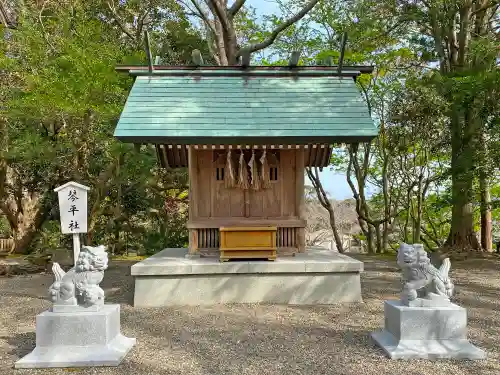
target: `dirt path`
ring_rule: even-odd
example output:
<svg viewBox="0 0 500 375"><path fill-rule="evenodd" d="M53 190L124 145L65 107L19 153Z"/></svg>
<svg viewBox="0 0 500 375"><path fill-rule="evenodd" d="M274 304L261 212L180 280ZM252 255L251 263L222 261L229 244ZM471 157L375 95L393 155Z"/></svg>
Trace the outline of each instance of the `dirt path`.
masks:
<svg viewBox="0 0 500 375"><path fill-rule="evenodd" d="M383 299L396 298L399 292L399 273L394 263L363 256L366 269L363 278L364 304L314 307L298 307L263 305L238 305L228 306L136 309L130 306L133 290L133 281L130 275L130 262L113 261L103 283L108 303L122 303L122 330L125 335L137 338L138 343L118 368L74 369L73 374L159 374L220 375L224 374L255 375L337 374L342 375L401 375L469 374L486 375L500 374L500 261L466 261L453 263L451 275L456 285L456 302L469 310L469 338L475 344L487 350L489 358L482 361L391 361L370 341L369 334L383 326ZM0 278L0 374L66 374L72 369L28 370L13 370L13 363L33 349L35 341L35 315L49 307L45 292L52 281L52 274Z"/></svg>

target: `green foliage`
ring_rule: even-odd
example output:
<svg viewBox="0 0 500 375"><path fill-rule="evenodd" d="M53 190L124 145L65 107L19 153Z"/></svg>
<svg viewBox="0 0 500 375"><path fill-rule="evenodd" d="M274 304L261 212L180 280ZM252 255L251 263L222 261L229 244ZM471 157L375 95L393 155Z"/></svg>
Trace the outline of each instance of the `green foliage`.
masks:
<svg viewBox="0 0 500 375"><path fill-rule="evenodd" d="M11 229L9 224L5 216L0 215L0 238L9 238L11 235Z"/></svg>
<svg viewBox="0 0 500 375"><path fill-rule="evenodd" d="M60 247L71 248L69 236L60 236L53 187L69 180L76 180L90 186L90 232L83 242L109 244L115 254L132 250L145 254L167 247L184 246L187 242L187 175L185 170L164 171L158 168L153 147L143 145L139 153L132 146L116 142L111 136L131 85L131 78L114 72L114 65L122 63L145 63L142 35L146 27L150 30L153 54L161 56L163 64L185 64L190 62L192 49L200 49L207 63L215 63L203 35L191 21L185 9L176 0L130 1L115 2L114 10L103 0L27 2L20 11L18 27L13 30L0 29L0 201L3 209L33 221L30 211L47 210L47 218L38 229L40 236L30 245L39 252ZM439 35L449 35L450 15L456 9L441 1L431 1L426 8L421 2L363 0L339 2L321 1L303 20L286 29L267 52L254 58L264 65L286 64L292 50L301 51L300 65L320 64L326 59L338 60L342 33L349 33L344 64L374 64L375 74L362 74L356 81L380 131L380 136L369 145L339 146L332 153L331 168L345 173L350 165L352 181L362 204L366 203L366 216L388 234L388 246L395 247L400 240L410 240L419 232L429 249L441 246L449 235L452 212L452 173L450 161L459 157L456 147L453 156L451 119L455 115L462 119L460 136L466 133L469 124L479 124L477 132L469 137L477 142L470 165L476 180L485 176L490 180L495 231L500 232L500 186L494 178L500 164L500 72L498 68L498 29L483 30L481 36L472 35L461 68L449 67L450 58L440 50ZM264 41L277 25L304 4L302 0L278 2L283 16L265 16L260 22L253 7L243 7L234 20L240 46ZM22 231L0 215L0 236L18 235ZM375 186L377 192L369 199L359 191L369 185ZM478 230L479 204L475 203L475 226ZM479 197L480 184L476 183L474 197ZM356 237L368 241L367 233L361 233ZM381 219L390 215L390 225ZM492 15L493 24L499 16Z"/></svg>
<svg viewBox="0 0 500 375"><path fill-rule="evenodd" d="M123 61L124 56L119 47L111 42L111 37L100 22L86 17L85 13L81 13L81 18L75 20L66 9L57 9L47 11L45 24L38 23L35 12L28 12L20 19L21 27L11 33L6 51L0 59L0 69L4 69L19 79L10 88L8 104L3 110L3 115L8 119L9 149L6 157L12 167L26 172L28 178L45 187L84 172L70 168L77 165L76 158L86 144L103 145L103 141L113 133L113 122L125 99L130 80L115 73L113 68L116 63ZM105 151L97 149L97 153Z"/></svg>
<svg viewBox="0 0 500 375"><path fill-rule="evenodd" d="M368 182L379 190L369 200L365 214L373 223L369 227L383 226L377 220L389 216L392 224L382 227L389 235L389 245L418 236L431 248L440 247L448 238L454 201L451 193L452 175L457 176L461 168L451 169L452 160L456 163L461 148L452 148L452 131L459 131L464 145L479 135L480 140L472 156L474 160L463 163L464 170L473 164L474 178L489 178L498 173L500 141L499 110L498 29L484 29L480 37L471 34L462 66L448 67L451 50L440 37L455 32L460 25L451 27L450 16L466 5L447 7L446 2L412 2L363 0L354 2L320 2L311 14L310 21L300 25L300 30L307 30L315 44L314 62L319 63L330 57L335 63L339 56L341 34L347 31L348 41L344 63L375 64L375 74L363 74L357 79L357 83L376 123L379 127L380 135L371 145L338 147L331 155L331 169L346 173L349 165L355 192L362 207L366 194L359 189L366 190ZM494 218L499 194L494 185L491 191ZM457 116L463 124L459 130L452 130L452 116ZM475 230L479 229L479 204L475 204ZM479 124L477 133L467 134L473 123ZM294 34L299 40L302 35L296 27ZM440 43L444 44L445 56L440 49ZM302 38L302 44L306 50L306 40ZM474 187L479 194L479 183ZM440 65L435 62L444 60Z"/></svg>
<svg viewBox="0 0 500 375"><path fill-rule="evenodd" d="M31 243L31 248L41 252L56 248L71 248L70 238L60 234L55 198L54 187L70 180L75 180L91 187L89 199L89 234L83 239L84 243L105 243L116 253L134 249L143 253L160 250L164 247L181 247L187 242L186 209L179 206L164 208L167 190L175 188L182 192L180 200L184 201L188 175L185 170L165 171L158 168L155 151L152 146L145 146L137 153L132 145L119 143L113 139L113 131L132 84L131 78L113 71L116 64L145 63L145 55L140 45L124 43L121 30L114 24L100 21L107 8L98 11L99 2L75 2L70 4L46 3L43 9L33 5L27 6L15 30L5 31L0 43L0 81L7 84L0 86L0 98L8 105L0 106L0 119L5 119L5 141L7 146L0 151L0 160L6 163L8 173L6 183L13 188L0 190L0 200L10 202L12 210L19 210L12 192L25 189L30 197L51 198L53 207L48 221L44 222L35 241ZM192 50L202 44L201 37L191 26L175 2L171 2L175 9L172 17L159 23L170 31L158 32L157 47L164 55L164 63L180 63L189 58ZM0 216L4 233L4 217ZM131 1L126 6L135 6Z"/></svg>
<svg viewBox="0 0 500 375"><path fill-rule="evenodd" d="M49 254L51 251L59 249L72 249L72 238L73 237L61 234L60 222L55 220L46 221L40 229L39 231L39 235L31 244L31 252L35 252L41 254Z"/></svg>

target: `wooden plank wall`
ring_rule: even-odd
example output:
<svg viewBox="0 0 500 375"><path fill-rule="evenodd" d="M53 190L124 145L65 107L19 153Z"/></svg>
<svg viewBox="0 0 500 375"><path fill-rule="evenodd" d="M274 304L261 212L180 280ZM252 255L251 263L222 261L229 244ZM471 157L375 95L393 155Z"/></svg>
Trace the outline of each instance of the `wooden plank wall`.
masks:
<svg viewBox="0 0 500 375"><path fill-rule="evenodd" d="M197 167L198 181L199 186L198 191L199 195L198 198L194 197L198 204L198 215L191 219L202 218L208 218L212 217L212 188L214 176L212 161L212 150L195 150L195 154L197 157L198 163Z"/></svg>
<svg viewBox="0 0 500 375"><path fill-rule="evenodd" d="M298 150L280 150L280 165L281 167L279 172L281 179L281 216L286 217L294 217L296 212L295 191L296 176L295 165L295 154Z"/></svg>
<svg viewBox="0 0 500 375"><path fill-rule="evenodd" d="M278 227L276 235L276 246L278 249L280 254L289 255L298 252L303 252L300 241L298 241L299 231L304 230L304 228L290 227ZM191 241L191 254L201 250L206 249L218 250L220 246L220 234L218 228L204 228L202 229L190 229L190 233L194 237Z"/></svg>
<svg viewBox="0 0 500 375"><path fill-rule="evenodd" d="M230 218L246 220L256 222L260 219L275 221L279 228L277 235L277 245L280 250L280 254L290 255L298 251L304 251L304 228L296 226L297 219L303 219L303 181L305 149L281 149L279 157L278 180L272 181L269 189L256 191L251 189L244 191L237 187L230 189L226 188L223 180L217 182L216 175L216 166L225 167L222 158L214 161L214 150L206 149L190 149L190 174L194 174L190 181L198 186L190 186L193 207L190 211L190 222L199 222L190 229L190 248L192 253L205 249L218 249L219 245L218 227L217 218L223 221ZM203 220L209 223L206 227L202 224ZM245 208L245 199L249 201Z"/></svg>
<svg viewBox="0 0 500 375"><path fill-rule="evenodd" d="M195 150L192 156L197 160L196 166L191 172L198 175L191 180L199 186L191 190L197 192L198 197L195 204L197 209L192 211L191 219L216 218L242 218L247 217L255 219L260 218L297 217L296 186L296 170L295 166L296 152L304 152L304 150L280 150L280 164L278 170L278 181L272 181L269 189L256 191L251 189L245 191L238 188L227 189L222 181L217 181L215 175L216 162L213 161L213 150ZM245 212L245 197L249 202L249 212ZM224 167L224 163L219 166Z"/></svg>
<svg viewBox="0 0 500 375"><path fill-rule="evenodd" d="M15 247L15 243L13 239L9 238L0 238L0 253L8 253L13 252L13 251Z"/></svg>

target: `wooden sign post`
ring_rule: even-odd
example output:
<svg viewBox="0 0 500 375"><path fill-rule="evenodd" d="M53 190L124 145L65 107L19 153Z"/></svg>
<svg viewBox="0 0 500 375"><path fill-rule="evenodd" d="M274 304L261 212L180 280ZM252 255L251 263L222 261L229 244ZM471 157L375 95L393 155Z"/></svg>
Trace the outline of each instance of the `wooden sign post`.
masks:
<svg viewBox="0 0 500 375"><path fill-rule="evenodd" d="M72 181L60 186L53 190L58 193L59 206L60 212L61 230L63 234L73 234L73 243L74 261L75 267L80 251L80 240L79 233L87 233L87 194L90 188Z"/></svg>

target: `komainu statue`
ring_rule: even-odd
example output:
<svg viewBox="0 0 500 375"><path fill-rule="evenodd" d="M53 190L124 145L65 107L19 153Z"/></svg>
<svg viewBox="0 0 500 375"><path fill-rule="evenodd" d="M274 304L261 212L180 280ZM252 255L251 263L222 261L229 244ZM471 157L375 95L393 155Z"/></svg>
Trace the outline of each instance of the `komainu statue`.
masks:
<svg viewBox="0 0 500 375"><path fill-rule="evenodd" d="M49 291L50 299L54 303L54 307L65 306L75 306L100 308L104 303L104 291L100 288L99 283L103 280L104 272L108 266L108 256L106 251L106 247L101 245L96 247L87 246L83 246L80 252L75 266L66 273L62 269L58 263L54 263L52 268L55 278L55 282L50 286Z"/></svg>
<svg viewBox="0 0 500 375"><path fill-rule="evenodd" d="M449 298L453 295L453 285L448 275L451 264L449 258L445 258L440 268L438 269L432 265L426 251L421 244L410 245L402 243L398 251L397 260L398 266L402 269L403 277L403 290L401 296L402 303L408 306L438 306L450 304Z"/></svg>

